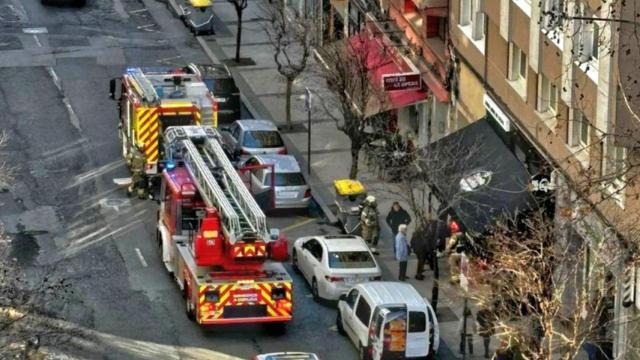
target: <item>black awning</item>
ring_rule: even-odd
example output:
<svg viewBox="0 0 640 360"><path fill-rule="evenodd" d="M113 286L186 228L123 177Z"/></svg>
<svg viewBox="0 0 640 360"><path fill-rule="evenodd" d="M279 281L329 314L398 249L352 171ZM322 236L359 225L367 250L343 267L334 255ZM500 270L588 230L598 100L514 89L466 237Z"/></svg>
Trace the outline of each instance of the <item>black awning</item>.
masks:
<svg viewBox="0 0 640 360"><path fill-rule="evenodd" d="M484 233L489 225L496 219L502 216L512 217L530 208L533 200L528 189L530 177L524 166L515 156L499 137L486 119L482 119L431 144L427 150L432 153L424 158L430 159L423 166L428 175L435 194L443 204L449 207L453 216L465 232L478 235Z"/></svg>

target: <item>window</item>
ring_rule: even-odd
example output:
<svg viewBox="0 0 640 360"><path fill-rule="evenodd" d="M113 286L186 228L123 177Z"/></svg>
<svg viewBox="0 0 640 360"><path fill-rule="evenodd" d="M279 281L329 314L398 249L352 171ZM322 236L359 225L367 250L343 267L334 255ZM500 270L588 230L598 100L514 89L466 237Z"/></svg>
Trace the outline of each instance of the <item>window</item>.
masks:
<svg viewBox="0 0 640 360"><path fill-rule="evenodd" d="M281 187L290 186L302 186L307 185L303 175L300 173L296 172L294 173L276 173L274 177L275 177L275 186ZM271 186L271 173L266 171L266 177L264 180L264 184L267 186Z"/></svg>
<svg viewBox="0 0 640 360"><path fill-rule="evenodd" d="M522 97L526 96L526 85L527 73L528 65L526 56L522 50L514 43L510 42L509 45L509 75L508 73L509 80L511 80L514 87Z"/></svg>
<svg viewBox="0 0 640 360"><path fill-rule="evenodd" d="M244 136L243 145L250 148L273 148L280 147L284 146L282 139L277 131L261 130L256 130L254 131L247 131Z"/></svg>
<svg viewBox="0 0 640 360"><path fill-rule="evenodd" d="M375 263L373 259L368 251L343 251L339 252L329 252L328 257L329 268L357 269L362 268L375 268Z"/></svg>
<svg viewBox="0 0 640 360"><path fill-rule="evenodd" d="M409 311L409 322L408 329L409 333L418 333L426 331L426 317L424 312L418 311Z"/></svg>
<svg viewBox="0 0 640 360"><path fill-rule="evenodd" d="M600 34L600 29L598 24L593 20L578 20L576 24L577 32L577 36L574 45L574 53L577 61L582 62L597 61L599 55L598 52L598 41ZM583 5L578 11L577 16L589 18L593 18L595 16L592 12L585 10Z"/></svg>
<svg viewBox="0 0 640 360"><path fill-rule="evenodd" d="M359 293L357 289L353 289L348 293L346 301L347 305L352 309L353 309L356 301L358 297Z"/></svg>
<svg viewBox="0 0 640 360"><path fill-rule="evenodd" d="M364 298L365 297L360 297L356 310L356 316L360 321L363 324L368 327L371 313L371 308L370 306Z"/></svg>
<svg viewBox="0 0 640 360"><path fill-rule="evenodd" d="M538 96L537 103L538 111L542 113L549 111L555 113L557 112L557 108L558 90L555 84L554 84L543 74L538 74Z"/></svg>
<svg viewBox="0 0 640 360"><path fill-rule="evenodd" d="M305 243L303 247L312 254L313 257L320 261L322 260L322 256L323 252L322 247L318 242L317 240L313 239Z"/></svg>
<svg viewBox="0 0 640 360"><path fill-rule="evenodd" d="M477 41L484 39L484 28L485 16L482 10L483 8L483 0L461 0L460 7L460 19L459 23L466 35Z"/></svg>
<svg viewBox="0 0 640 360"><path fill-rule="evenodd" d="M604 166L603 173L606 175L614 175L618 179L622 179L625 169L626 149L620 146L616 146L613 141L613 138L609 137L606 141L605 146L605 151L603 165Z"/></svg>
<svg viewBox="0 0 640 360"><path fill-rule="evenodd" d="M551 30L555 29L561 25L564 17L564 7L563 0L543 0L543 6L541 16L542 24L543 28L547 30Z"/></svg>
<svg viewBox="0 0 640 360"><path fill-rule="evenodd" d="M589 122L582 112L578 110L573 110L573 119L570 123L570 146L587 146L589 143Z"/></svg>

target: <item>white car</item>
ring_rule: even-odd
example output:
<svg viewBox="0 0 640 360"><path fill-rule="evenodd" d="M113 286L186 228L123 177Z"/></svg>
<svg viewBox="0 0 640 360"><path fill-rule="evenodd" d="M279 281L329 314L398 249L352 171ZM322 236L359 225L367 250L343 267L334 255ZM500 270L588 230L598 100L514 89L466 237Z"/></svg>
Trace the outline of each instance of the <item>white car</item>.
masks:
<svg viewBox="0 0 640 360"><path fill-rule="evenodd" d="M320 298L331 300L336 300L353 286L359 283L382 279L382 272L373 255L364 240L360 236L346 235L328 235L326 236L311 236L298 238L293 245L292 256L293 265L300 271L311 286L313 296L316 301Z"/></svg>
<svg viewBox="0 0 640 360"><path fill-rule="evenodd" d="M341 296L338 303L337 328L340 334L348 336L358 349L360 354L359 359L367 360L394 359L433 359L438 351L440 339L439 325L434 311L429 302L410 284L398 282L372 282L355 285L347 294Z"/></svg>

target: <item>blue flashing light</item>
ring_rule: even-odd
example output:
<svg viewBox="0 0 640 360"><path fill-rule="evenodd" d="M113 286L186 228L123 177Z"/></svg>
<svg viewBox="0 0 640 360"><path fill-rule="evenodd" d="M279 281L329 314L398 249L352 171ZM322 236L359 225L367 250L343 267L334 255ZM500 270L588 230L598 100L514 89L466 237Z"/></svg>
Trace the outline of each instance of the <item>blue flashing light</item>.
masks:
<svg viewBox="0 0 640 360"><path fill-rule="evenodd" d="M176 166L176 163L171 160L167 160L165 164L165 168L169 171L173 170Z"/></svg>

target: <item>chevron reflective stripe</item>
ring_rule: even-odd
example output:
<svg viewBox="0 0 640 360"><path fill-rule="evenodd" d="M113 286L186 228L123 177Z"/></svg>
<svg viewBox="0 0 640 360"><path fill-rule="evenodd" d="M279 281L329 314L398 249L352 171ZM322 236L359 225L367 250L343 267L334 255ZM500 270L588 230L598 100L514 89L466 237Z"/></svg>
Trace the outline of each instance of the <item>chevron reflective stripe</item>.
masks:
<svg viewBox="0 0 640 360"><path fill-rule="evenodd" d="M262 242L250 244L238 244L234 247L233 252L234 257L240 258L245 257L262 257L266 256L266 244Z"/></svg>
<svg viewBox="0 0 640 360"><path fill-rule="evenodd" d="M159 127L158 112L157 108L141 108L143 107L137 109L137 130L139 142L141 145L143 152L148 163L155 163L158 159L158 149Z"/></svg>
<svg viewBox="0 0 640 360"><path fill-rule="evenodd" d="M201 113L199 111L195 111L197 112L194 112L194 117L196 124L196 125L200 125L201 123Z"/></svg>

